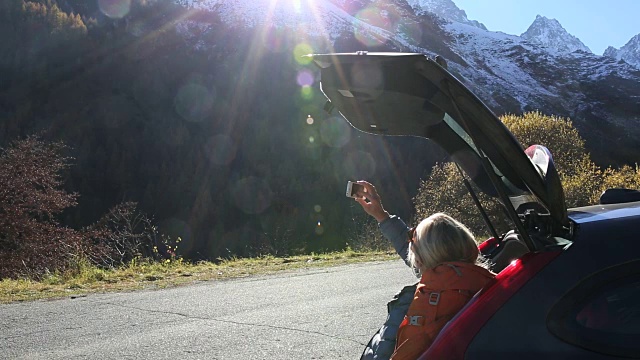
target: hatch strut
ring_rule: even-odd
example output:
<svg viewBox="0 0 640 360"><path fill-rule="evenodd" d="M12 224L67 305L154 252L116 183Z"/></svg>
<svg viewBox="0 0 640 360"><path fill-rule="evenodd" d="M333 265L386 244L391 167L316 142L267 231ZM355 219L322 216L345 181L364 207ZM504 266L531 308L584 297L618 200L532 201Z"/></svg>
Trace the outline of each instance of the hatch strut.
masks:
<svg viewBox="0 0 640 360"><path fill-rule="evenodd" d="M454 108L462 124L478 152L483 166L500 197L503 202L508 213L514 222L518 232L529 249L532 251L536 251L536 245L526 231L515 210L511 204L510 200L505 190L504 185L497 177L487 157L478 145L476 140L473 134L470 130L466 120L459 108L455 100L450 87L450 82L446 79L442 79L444 84L449 93L450 98Z"/></svg>
<svg viewBox="0 0 640 360"><path fill-rule="evenodd" d="M455 165L463 180L463 182L468 191L479 210L491 234L495 239L500 239L496 231L484 209L471 185L465 176L458 164L454 162Z"/></svg>

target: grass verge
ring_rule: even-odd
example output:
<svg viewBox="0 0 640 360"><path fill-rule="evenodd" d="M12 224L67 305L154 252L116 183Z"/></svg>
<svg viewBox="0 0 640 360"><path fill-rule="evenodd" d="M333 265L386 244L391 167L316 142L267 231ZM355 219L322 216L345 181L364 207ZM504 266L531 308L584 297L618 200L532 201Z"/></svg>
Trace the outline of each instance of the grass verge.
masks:
<svg viewBox="0 0 640 360"><path fill-rule="evenodd" d="M287 257L282 258L270 256L255 258L225 260L219 263L206 262L190 263L179 260L161 262L135 261L124 267L107 270L98 268L82 262L69 272L51 274L38 281L27 279L10 280L6 279L0 281L0 303L83 296L92 293L116 292L149 289L160 289L203 281L239 278L255 275L273 274L277 272L297 269L334 266L355 263L398 259L396 252L358 252L348 250L340 252Z"/></svg>

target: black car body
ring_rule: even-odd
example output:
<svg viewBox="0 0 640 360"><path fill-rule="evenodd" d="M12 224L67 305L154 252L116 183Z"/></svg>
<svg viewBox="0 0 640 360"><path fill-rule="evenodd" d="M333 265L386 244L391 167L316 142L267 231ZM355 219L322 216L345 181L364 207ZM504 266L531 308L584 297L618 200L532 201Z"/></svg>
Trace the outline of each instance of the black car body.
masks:
<svg viewBox="0 0 640 360"><path fill-rule="evenodd" d="M321 70L321 89L329 100L325 108L329 111L338 110L355 128L368 133L390 136L416 136L428 138L439 144L464 171L480 190L501 200L514 225L513 231L493 238L480 246L482 252L496 264L497 279L477 294L442 331L421 359L489 359L513 357L520 359L587 359L640 358L640 198L637 191L609 190L598 205L567 210L563 190L550 153L542 146L533 146L525 150L501 122L481 101L447 70L445 62L433 60L422 54L357 52L349 54L310 55Z"/></svg>

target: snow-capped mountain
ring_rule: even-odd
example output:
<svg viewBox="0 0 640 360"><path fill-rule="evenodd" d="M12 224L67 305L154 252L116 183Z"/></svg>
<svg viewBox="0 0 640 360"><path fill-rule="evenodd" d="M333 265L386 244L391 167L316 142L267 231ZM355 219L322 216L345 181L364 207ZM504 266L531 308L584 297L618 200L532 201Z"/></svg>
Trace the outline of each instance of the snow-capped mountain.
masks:
<svg viewBox="0 0 640 360"><path fill-rule="evenodd" d="M632 38L629 42L619 49L619 50L611 46L606 49L603 55L609 57L613 58L617 60L623 60L628 63L640 68L640 33Z"/></svg>
<svg viewBox="0 0 640 360"><path fill-rule="evenodd" d="M314 51L339 52L351 52L359 50L420 52L431 56L440 55L447 60L450 70L473 91L497 114L516 113L538 110L548 114L570 117L592 148L593 155L610 164L618 159L631 164L640 160L636 153L624 149L635 148L640 141L640 71L635 67L608 57L593 54L581 41L567 32L557 20L538 16L526 32L519 36L490 31L469 21L463 11L457 8L451 0L319 0L298 2L263 0L175 0L187 7L217 13L220 19L235 29L241 24L252 31L260 31L272 27L294 32L295 36L308 43L315 43ZM632 53L632 44L615 54ZM193 32L185 37L196 42Z"/></svg>
<svg viewBox="0 0 640 360"><path fill-rule="evenodd" d="M410 5L416 9L433 13L443 18L451 21L474 26L486 30L485 25L475 20L470 20L468 19L465 11L458 8L452 0L406 0Z"/></svg>
<svg viewBox="0 0 640 360"><path fill-rule="evenodd" d="M176 0L176 2L189 8L216 12L221 14L222 20L229 24L238 25L249 27L264 26L280 28L287 28L304 33L311 36L322 36L334 40L346 31L353 31L354 26L371 36L375 35L386 37L392 36L384 26L372 26L367 22L352 16L341 6L346 1L301 1L296 3L289 1L255 0L228 1L224 0Z"/></svg>
<svg viewBox="0 0 640 360"><path fill-rule="evenodd" d="M576 37L568 33L556 19L549 19L543 16L537 15L534 21L527 30L520 37L538 45L542 46L562 52L573 52L578 50L591 53L591 50L586 46Z"/></svg>

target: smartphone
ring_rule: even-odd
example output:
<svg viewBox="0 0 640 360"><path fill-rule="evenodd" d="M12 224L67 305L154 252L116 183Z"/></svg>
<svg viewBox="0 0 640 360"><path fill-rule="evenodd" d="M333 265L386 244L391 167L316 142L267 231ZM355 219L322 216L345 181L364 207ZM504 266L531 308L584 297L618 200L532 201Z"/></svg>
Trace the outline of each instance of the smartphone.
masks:
<svg viewBox="0 0 640 360"><path fill-rule="evenodd" d="M349 197L356 198L359 191L364 191L364 186L356 183L352 181L348 181L347 186L346 192L346 196Z"/></svg>

